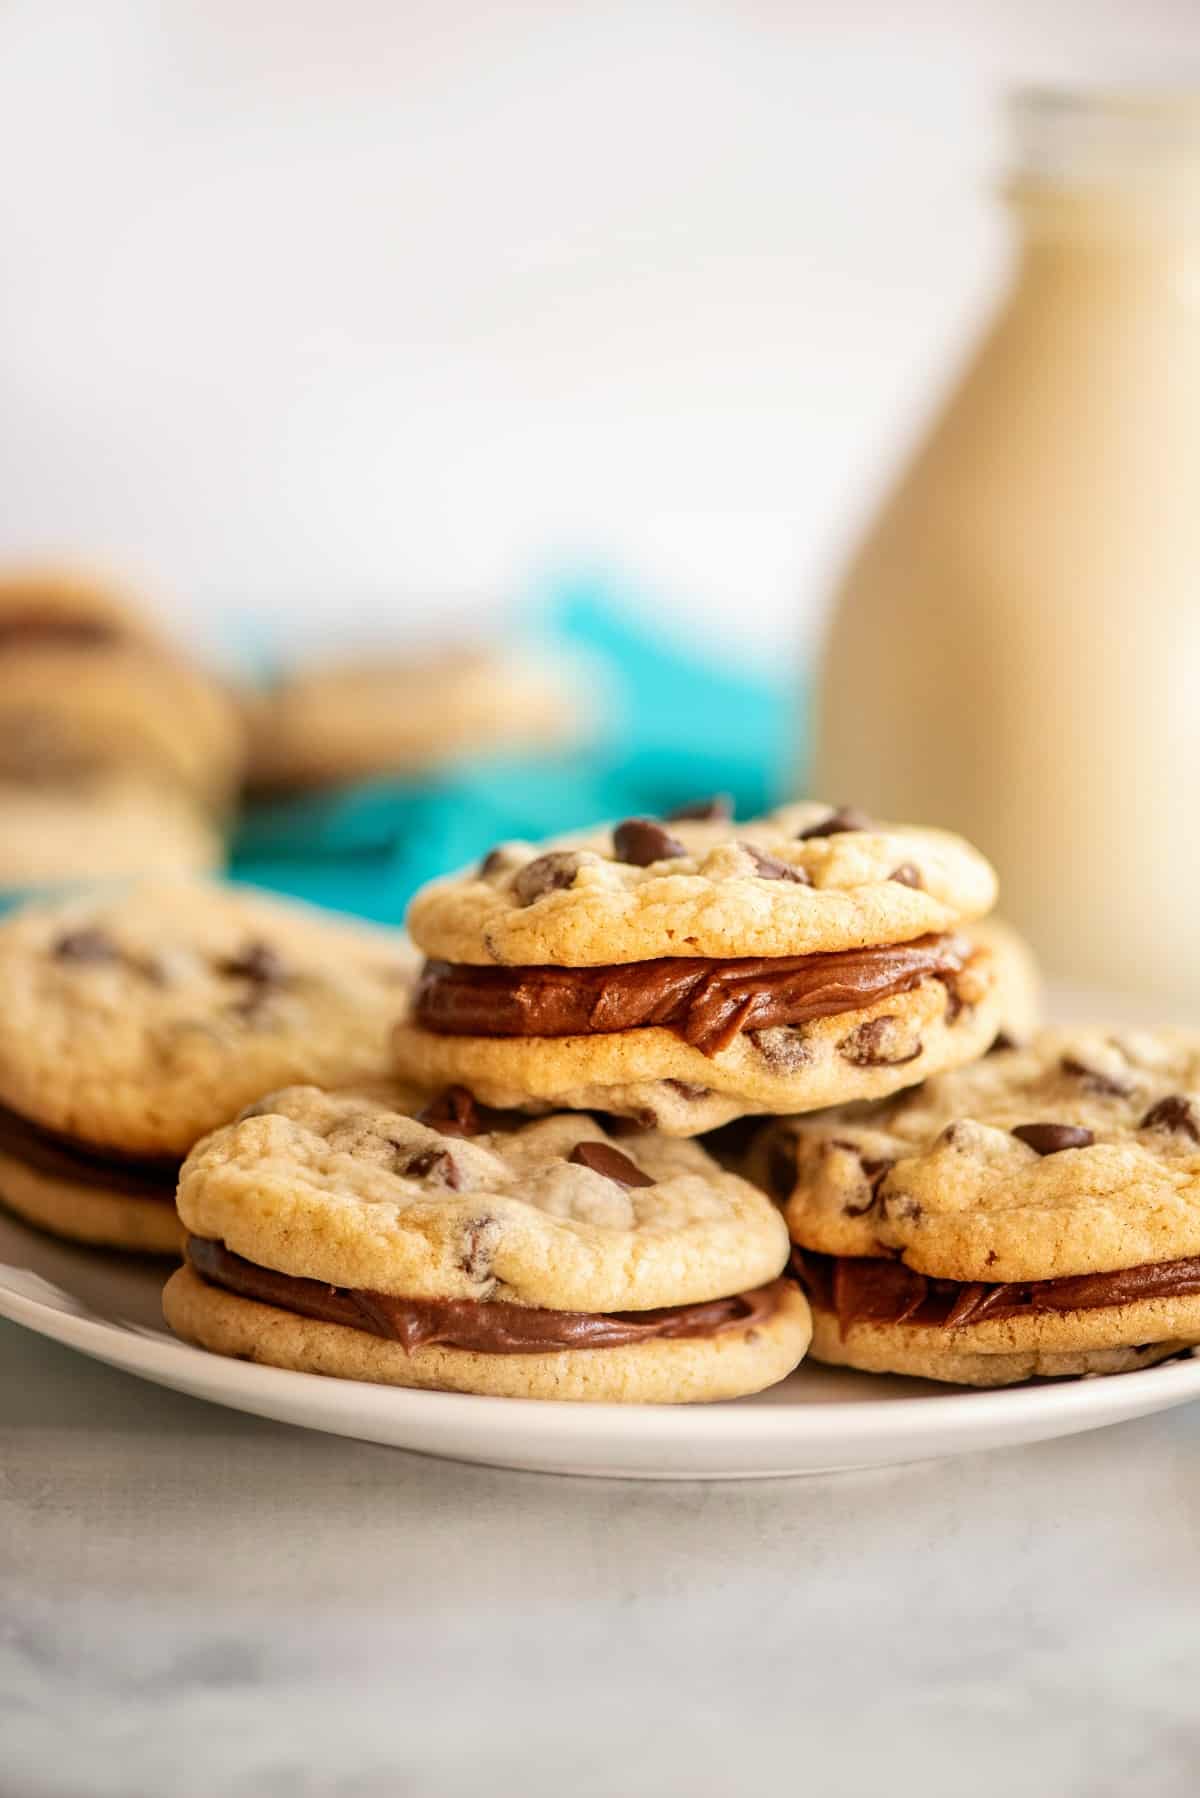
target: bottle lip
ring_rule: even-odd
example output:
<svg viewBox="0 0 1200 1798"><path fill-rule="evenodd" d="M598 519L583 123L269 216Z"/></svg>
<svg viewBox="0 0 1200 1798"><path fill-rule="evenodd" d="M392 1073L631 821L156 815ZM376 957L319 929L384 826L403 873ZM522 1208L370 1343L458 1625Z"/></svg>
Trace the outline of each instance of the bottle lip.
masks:
<svg viewBox="0 0 1200 1798"><path fill-rule="evenodd" d="M1103 189L1133 195L1200 193L1200 85L1164 87L1075 89L1037 85L1018 89L1008 95L1007 110L1012 151L1013 185L1018 189Z"/></svg>

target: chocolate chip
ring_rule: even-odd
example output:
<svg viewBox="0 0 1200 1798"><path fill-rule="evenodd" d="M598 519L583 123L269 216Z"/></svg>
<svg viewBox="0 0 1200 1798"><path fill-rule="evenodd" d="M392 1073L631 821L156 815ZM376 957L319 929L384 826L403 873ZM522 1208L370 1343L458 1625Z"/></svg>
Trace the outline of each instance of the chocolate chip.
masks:
<svg viewBox="0 0 1200 1798"><path fill-rule="evenodd" d="M551 891L569 888L573 885L581 864L579 854L574 851L551 851L527 863L515 876L512 886L514 895L522 905L528 905Z"/></svg>
<svg viewBox="0 0 1200 1798"><path fill-rule="evenodd" d="M1184 1134L1200 1143L1200 1128L1192 1101L1184 1094L1174 1094L1165 1097L1148 1110L1138 1127L1142 1129L1159 1130Z"/></svg>
<svg viewBox="0 0 1200 1798"><path fill-rule="evenodd" d="M1086 1064L1070 1054L1061 1057L1060 1066L1062 1072L1077 1078L1091 1091L1105 1096L1127 1097L1133 1090L1132 1083L1107 1074Z"/></svg>
<svg viewBox="0 0 1200 1798"><path fill-rule="evenodd" d="M280 984L285 976L285 966L280 956L268 943L255 941L248 944L235 955L220 963L218 971L227 976L244 978L262 986Z"/></svg>
<svg viewBox="0 0 1200 1798"><path fill-rule="evenodd" d="M665 822L696 821L720 821L733 819L733 803L729 794L718 794L709 798L682 805L663 814Z"/></svg>
<svg viewBox="0 0 1200 1798"><path fill-rule="evenodd" d="M872 830L874 826L873 821L862 811L850 806L840 806L831 812L825 819L798 832L798 840L807 840L847 833Z"/></svg>
<svg viewBox="0 0 1200 1798"><path fill-rule="evenodd" d="M508 861L508 853L504 848L496 847L488 851L478 865L477 873L479 877L486 877L500 870L506 866Z"/></svg>
<svg viewBox="0 0 1200 1798"><path fill-rule="evenodd" d="M520 1110L495 1108L478 1103L466 1088L452 1085L434 1099L416 1116L418 1121L446 1136L460 1138L500 1132L513 1132L527 1127L533 1119Z"/></svg>
<svg viewBox="0 0 1200 1798"><path fill-rule="evenodd" d="M491 1277L495 1251L502 1230L497 1219L487 1216L470 1219L464 1227L462 1251L459 1258L459 1265L471 1281L479 1283Z"/></svg>
<svg viewBox="0 0 1200 1798"><path fill-rule="evenodd" d="M52 952L56 959L77 962L108 962L120 959L120 950L114 941L103 931L93 928L83 928L63 935L54 944Z"/></svg>
<svg viewBox="0 0 1200 1798"><path fill-rule="evenodd" d="M868 1194L866 1202L860 1205L846 1204L842 1207L844 1214L851 1217L863 1216L872 1210L880 1200L880 1189L884 1180L894 1164L891 1158L870 1159L860 1158L863 1174L866 1181ZM856 1146L849 1144L838 1144L838 1146L850 1149L857 1153Z"/></svg>
<svg viewBox="0 0 1200 1798"><path fill-rule="evenodd" d="M810 875L804 869L796 867L765 853L750 843L742 842L738 847L754 861L756 877L767 879L785 880L808 886L812 884Z"/></svg>
<svg viewBox="0 0 1200 1798"><path fill-rule="evenodd" d="M910 862L904 862L891 872L888 879L892 882L919 890L923 889L923 879L920 869L914 864Z"/></svg>
<svg viewBox="0 0 1200 1798"><path fill-rule="evenodd" d="M915 1047L909 1048L898 1019L891 1013L878 1018L865 1021L839 1042L838 1049L843 1058L855 1065L865 1067L905 1065L917 1059L922 1052L922 1044L918 1041Z"/></svg>
<svg viewBox="0 0 1200 1798"><path fill-rule="evenodd" d="M654 1180L640 1169L631 1159L609 1144L591 1141L578 1143L568 1158L569 1163L582 1166L625 1187L645 1187L655 1185Z"/></svg>
<svg viewBox="0 0 1200 1798"><path fill-rule="evenodd" d="M656 1113L648 1108L639 1108L630 1115L621 1115L601 1113L598 1117L610 1135L623 1136L643 1133L647 1130L655 1128L658 1121Z"/></svg>
<svg viewBox="0 0 1200 1798"><path fill-rule="evenodd" d="M458 1163L448 1150L431 1147L420 1151L403 1165L399 1171L408 1176L419 1179L435 1176L440 1184L449 1189L457 1191L461 1189L460 1169Z"/></svg>
<svg viewBox="0 0 1200 1798"><path fill-rule="evenodd" d="M806 1038L802 1027L782 1025L751 1030L743 1033L773 1072L784 1074L794 1073L811 1061L813 1051Z"/></svg>
<svg viewBox="0 0 1200 1798"><path fill-rule="evenodd" d="M617 860L639 867L647 867L657 862L684 856L687 852L685 846L653 818L628 818L613 829L613 847Z"/></svg>
<svg viewBox="0 0 1200 1798"><path fill-rule="evenodd" d="M418 1114L417 1120L447 1136L464 1138L482 1134L483 1125L478 1108L472 1094L463 1086L451 1086L438 1096Z"/></svg>
<svg viewBox="0 0 1200 1798"><path fill-rule="evenodd" d="M1020 1046L1008 1031L1002 1029L998 1031L986 1053L990 1054L1010 1051Z"/></svg>
<svg viewBox="0 0 1200 1798"><path fill-rule="evenodd" d="M1041 1157L1069 1150L1085 1148L1094 1142L1094 1133L1085 1127L1049 1122L1016 1126L1010 1133L1031 1148Z"/></svg>

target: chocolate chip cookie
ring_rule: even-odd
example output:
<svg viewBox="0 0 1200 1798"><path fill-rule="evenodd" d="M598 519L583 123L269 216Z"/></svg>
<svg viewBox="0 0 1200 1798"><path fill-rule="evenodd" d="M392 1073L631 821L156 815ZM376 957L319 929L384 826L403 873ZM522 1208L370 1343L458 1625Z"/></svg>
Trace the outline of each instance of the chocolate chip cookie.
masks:
<svg viewBox="0 0 1200 1798"><path fill-rule="evenodd" d="M968 844L943 833L873 823L851 810L808 803L739 826L723 815L627 819L608 832L541 845L501 845L474 870L423 889L410 907L409 929L428 958L410 1017L396 1029L397 1066L406 1076L461 1081L490 1103L534 1109L597 1108L653 1123L673 1135L694 1135L745 1113L794 1112L893 1091L983 1053L999 1029L1007 989L1000 957L963 926L989 909L996 889L992 870Z"/></svg>
<svg viewBox="0 0 1200 1798"><path fill-rule="evenodd" d="M564 670L528 658L482 650L462 650L404 661L385 655L366 662L320 667L294 674L249 700L251 787L281 792L311 789L393 773L416 773L468 754L547 748L576 735L580 709Z"/></svg>
<svg viewBox="0 0 1200 1798"><path fill-rule="evenodd" d="M814 1357L876 1371L896 1371L975 1385L1001 1385L1039 1375L1111 1371L1146 1365L1200 1341L1200 1034L1045 1031L1026 1048L1000 1051L884 1104L844 1108L767 1125L751 1148L747 1171L780 1201L796 1248L795 1268L814 1309Z"/></svg>
<svg viewBox="0 0 1200 1798"><path fill-rule="evenodd" d="M386 1072L388 1031L411 979L411 953L404 938L256 893L199 881L179 880L28 907L0 922L0 1196L21 1214L60 1233L119 1246L168 1250L179 1244L173 1201L178 1164L197 1139L282 1080L370 1081Z"/></svg>
<svg viewBox="0 0 1200 1798"><path fill-rule="evenodd" d="M179 1334L217 1352L299 1370L392 1384L517 1397L673 1403L734 1397L775 1383L798 1365L809 1341L808 1305L796 1286L779 1278L788 1254L787 1232L775 1207L751 1184L720 1169L699 1145L642 1131L615 1136L583 1113L531 1119L489 1112L462 1089L449 1089L416 1114L398 1098L298 1087L274 1095L197 1146L182 1168L177 1205L188 1238L185 1263L164 1291L164 1315Z"/></svg>

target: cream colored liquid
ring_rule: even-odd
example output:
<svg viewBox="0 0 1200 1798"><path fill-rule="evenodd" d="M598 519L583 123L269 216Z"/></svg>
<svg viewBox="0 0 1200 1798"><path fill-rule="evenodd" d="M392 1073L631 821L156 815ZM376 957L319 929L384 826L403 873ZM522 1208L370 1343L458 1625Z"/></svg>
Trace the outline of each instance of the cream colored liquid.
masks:
<svg viewBox="0 0 1200 1798"><path fill-rule="evenodd" d="M1012 294L962 382L854 561L837 598L820 684L813 790L890 817L945 824L968 834L999 866L1003 911L1029 933L1051 970L1091 981L1200 994L1200 466L1200 237L1123 200L1028 195L1021 204L1027 235Z"/></svg>

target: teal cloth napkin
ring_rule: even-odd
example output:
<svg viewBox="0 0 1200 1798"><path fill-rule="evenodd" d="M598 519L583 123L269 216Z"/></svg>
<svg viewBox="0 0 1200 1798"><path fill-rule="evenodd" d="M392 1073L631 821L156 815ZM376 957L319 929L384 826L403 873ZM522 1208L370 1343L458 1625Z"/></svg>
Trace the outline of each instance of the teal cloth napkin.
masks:
<svg viewBox="0 0 1200 1798"><path fill-rule="evenodd" d="M685 646L668 629L645 622L646 607L600 578L567 581L527 615L514 634L535 648L568 653L594 672L603 718L588 745L566 754L469 758L421 779L384 778L334 792L253 805L245 812L236 835L232 877L379 921L399 923L410 895L425 881L474 860L505 838L533 839L639 813L655 814L720 791L732 796L739 816L753 815L779 799L796 742L797 686L791 675L738 666Z"/></svg>

